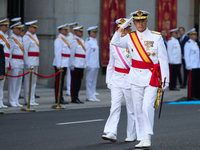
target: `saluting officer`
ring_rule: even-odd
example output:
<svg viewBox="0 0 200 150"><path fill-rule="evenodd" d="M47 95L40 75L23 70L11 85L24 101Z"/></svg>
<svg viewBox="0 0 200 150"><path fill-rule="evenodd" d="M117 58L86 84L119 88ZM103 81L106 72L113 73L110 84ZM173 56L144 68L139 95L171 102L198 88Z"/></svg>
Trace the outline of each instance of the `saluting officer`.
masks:
<svg viewBox="0 0 200 150"><path fill-rule="evenodd" d="M69 23L68 25L70 29L70 32L68 32L67 39L69 43L69 45L72 41L75 35L74 32L73 28L77 27L78 26L78 22L73 22L75 23ZM71 71L69 66L67 69L66 84L67 86L66 93L69 97L71 94Z"/></svg>
<svg viewBox="0 0 200 150"><path fill-rule="evenodd" d="M97 36L98 26L92 26L87 29L89 36L90 37L85 40L86 56L86 99L89 101L99 101L101 100L97 99L95 94L96 92L96 88L98 72L100 66L99 63L99 48L98 43L96 39Z"/></svg>
<svg viewBox="0 0 200 150"><path fill-rule="evenodd" d="M36 33L38 26L38 21L36 20L28 22L24 23L27 27L28 28L26 33L23 37L23 46L25 51L24 58L25 67L24 70L25 73L29 71L32 66L34 67L33 71L37 73L38 73L39 59L39 51L40 53L39 45L39 41L37 37ZM37 77L34 73L32 76L32 80L31 91L30 105L39 105L39 104L35 102L35 97L36 81ZM29 74L24 77L24 99L26 105L28 102L29 86L30 74Z"/></svg>
<svg viewBox="0 0 200 150"><path fill-rule="evenodd" d="M18 22L9 27L12 29L13 33L10 37L10 59L10 64L11 66L10 75L16 76L22 74L23 74L24 62L24 53L25 53L22 43L20 35L21 31L21 22ZM22 77L11 77L9 78L8 89L8 100L11 106L14 107L21 107L24 105L19 104L19 103L18 99L20 94L22 81Z"/></svg>
<svg viewBox="0 0 200 150"><path fill-rule="evenodd" d="M9 67L10 55L10 46L8 38L8 35L6 33L8 29L8 19L6 18L2 20L0 20L0 44L4 45L3 46L4 53L5 57L5 72L7 72ZM8 107L3 104L3 91L5 79L5 77L3 81L2 79L0 82L0 108L6 108Z"/></svg>
<svg viewBox="0 0 200 150"><path fill-rule="evenodd" d="M68 102L64 101L63 94L64 76L65 78L66 71L69 66L70 50L70 46L68 41L66 37L68 33L68 24L63 24L65 25L61 25L58 27L56 28L59 30L59 34L55 40L54 43L54 53L55 57L54 58L53 65L55 69L55 72L59 71L62 65L63 68L62 77L62 78L60 98L60 103L63 104L68 104ZM55 103L57 103L59 91L59 87L60 73L56 75L55 86Z"/></svg>
<svg viewBox="0 0 200 150"><path fill-rule="evenodd" d="M153 135L154 109L154 104L157 96L157 92L159 84L159 80L158 71L161 70L161 79L163 83L166 75L166 82L165 86L162 86L163 89L167 88L169 83L169 70L167 53L162 37L159 32L151 31L147 28L147 25L149 12L140 10L131 13L132 17L127 21L123 24L121 26L118 30L114 35L111 41L111 45L112 44L119 47L128 48L131 54L132 58L132 66L129 73L129 80L128 80L131 85L132 99L134 106L134 110L136 126L137 138L140 142L139 144L135 145L135 147L151 147L151 135ZM136 26L137 30L128 34L127 36L121 38L121 33L131 22L132 18L134 19L134 25Z"/></svg>
<svg viewBox="0 0 200 150"><path fill-rule="evenodd" d="M75 32L75 36L70 45L71 51L70 61L71 69L71 102L74 103L78 104L82 104L83 102L80 101L78 95L80 90L82 77L83 77L83 72L86 65L86 58L85 60L86 51L84 41L81 37L83 36L83 26L79 26L74 28L73 28Z"/></svg>
<svg viewBox="0 0 200 150"><path fill-rule="evenodd" d="M199 88L200 84L200 78L199 80L200 74L200 58L199 47L196 41L197 39L197 33L194 27L193 29L192 29L185 34L188 34L189 36L189 40L185 43L184 50L184 57L186 65L186 69L189 70L189 74L188 91L188 100L196 100L200 98L200 92Z"/></svg>
<svg viewBox="0 0 200 150"><path fill-rule="evenodd" d="M131 96L131 87L129 82L127 82L128 76L129 70L130 72L131 62L131 55L128 49L118 47L111 44L110 45L110 56L109 63L107 67L106 76L106 82L107 86L111 89L111 103L110 114L108 119L104 128L104 133L107 135L102 135L103 140L117 141L117 129L121 111L121 103L124 97L125 97L126 102L127 114L127 137L124 142L132 142L136 140L136 135L135 122L133 104ZM131 24L128 25L128 26L121 35L121 37L123 37L128 34L127 33L131 32ZM117 20L116 19L116 24L118 24L118 28L124 23L125 23L126 18L121 18Z"/></svg>
<svg viewBox="0 0 200 150"><path fill-rule="evenodd" d="M171 81L170 90L178 91L179 89L176 88L177 79L179 74L180 74L181 62L182 64L181 55L181 47L179 42L177 38L178 38L178 28L170 30L171 37L167 44L168 59L169 61L171 72L171 77L170 75ZM182 85L182 78L180 82L180 85Z"/></svg>

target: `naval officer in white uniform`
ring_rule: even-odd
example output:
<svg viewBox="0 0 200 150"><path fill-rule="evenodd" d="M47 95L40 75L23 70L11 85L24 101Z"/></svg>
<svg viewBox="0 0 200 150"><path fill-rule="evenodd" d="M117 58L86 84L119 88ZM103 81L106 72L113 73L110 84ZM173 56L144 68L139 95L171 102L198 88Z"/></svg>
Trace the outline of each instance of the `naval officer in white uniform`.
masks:
<svg viewBox="0 0 200 150"><path fill-rule="evenodd" d="M160 77L163 83L166 76L166 83L164 87L162 83L163 90L167 88L169 84L169 70L167 52L161 35L157 32L149 30L147 26L149 12L141 10L131 13L132 17L122 25L114 35L111 41L113 45L124 48L128 48L131 54L132 58L132 66L129 73L129 82L131 85L132 98L134 106L134 111L136 123L137 140L140 140L139 144L135 145L135 147L151 147L151 135L153 135L154 110L154 104L156 99L159 82ZM136 31L129 33L126 37L121 37L121 32L131 23L132 19L137 29ZM159 70L161 71L161 78L158 74Z"/></svg>
<svg viewBox="0 0 200 150"><path fill-rule="evenodd" d="M6 18L2 20L0 20L0 44L4 45L3 46L4 53L5 57L5 73L7 73L9 67L10 55L10 46L8 36L6 33L8 29L8 19ZM5 78L2 80L0 80L0 108L7 108L7 106L3 104L3 90L4 86Z"/></svg>
<svg viewBox="0 0 200 150"><path fill-rule="evenodd" d="M89 36L90 37L85 40L86 56L86 99L89 101L99 101L101 100L97 99L95 94L96 92L96 87L98 74L99 66L100 68L99 61L99 48L98 44L97 39L96 40L98 30L98 26L92 26L87 29Z"/></svg>
<svg viewBox="0 0 200 150"><path fill-rule="evenodd" d="M108 140L116 142L117 140L117 129L121 111L121 103L123 99L124 97L126 101L127 115L127 138L124 140L127 142L131 142L136 140L136 136L135 121L134 115L133 102L131 96L131 88L130 83L126 80L128 80L128 74L130 70L131 64L131 55L128 49L115 46L111 44L110 45L110 56L109 63L107 67L106 76L106 82L107 86L111 89L111 103L110 114L104 128L104 133L107 135L102 135L103 140ZM126 18L121 18L117 20L116 19L116 24L118 24L118 28L124 23L125 23ZM131 23L120 36L123 37L128 33L131 32Z"/></svg>
<svg viewBox="0 0 200 150"><path fill-rule="evenodd" d="M188 100L196 100L200 99L200 89L199 91L200 83L200 78L199 80L200 74L200 56L199 47L196 41L197 39L197 33L195 28L192 29L185 34L188 34L189 36L189 40L185 43L184 50L184 57L186 65L186 68L189 72L188 90Z"/></svg>
<svg viewBox="0 0 200 150"><path fill-rule="evenodd" d="M23 46L25 51L24 58L25 67L24 70L25 73L29 71L32 66L34 67L33 71L37 73L38 73L39 59L39 54L40 50L39 45L39 41L37 37L36 33L38 26L38 21L36 20L28 22L24 23L27 27L28 28L26 33L23 37ZM30 105L39 105L39 104L35 102L35 97L36 81L37 77L34 73L32 76L31 94L30 99ZM24 77L24 99L26 105L28 102L29 86L30 74L29 74Z"/></svg>
<svg viewBox="0 0 200 150"><path fill-rule="evenodd" d="M18 22L9 27L11 28L13 32L9 39L10 43L10 61L11 69L9 72L10 75L16 76L22 74L23 74L24 62L24 53L25 53L24 49L22 45L22 40L20 36L21 30L21 22ZM22 81L22 76L20 77L11 77L9 78L8 89L8 100L11 106L14 107L21 107L24 105L19 104L19 103L18 99L20 94Z"/></svg>

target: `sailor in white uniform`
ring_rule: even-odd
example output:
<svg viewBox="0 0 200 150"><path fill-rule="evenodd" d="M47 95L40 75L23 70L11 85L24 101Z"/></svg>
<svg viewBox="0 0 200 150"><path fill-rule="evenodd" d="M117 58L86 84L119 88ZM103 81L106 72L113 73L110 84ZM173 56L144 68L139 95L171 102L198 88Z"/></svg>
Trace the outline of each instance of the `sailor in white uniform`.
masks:
<svg viewBox="0 0 200 150"><path fill-rule="evenodd" d="M3 48L5 56L5 70L6 74L8 72L10 57L10 46L8 36L6 33L8 29L8 19L6 18L2 20L0 20L0 44L4 45L3 46ZM3 104L3 90L4 86L5 78L2 80L0 80L0 108L7 108L7 106Z"/></svg>
<svg viewBox="0 0 200 150"><path fill-rule="evenodd" d="M102 135L103 140L117 141L117 130L118 124L120 117L121 107L121 103L124 97L125 97L126 102L127 114L127 138L124 140L127 142L131 142L136 140L136 134L134 114L133 103L131 96L131 88L130 83L126 80L128 80L128 74L130 70L131 64L131 56L129 50L125 48L121 48L110 44L110 58L106 73L106 82L107 86L111 89L111 103L110 114L108 119L104 128L104 133L107 135ZM122 18L116 20L117 25L118 23L118 28L128 19ZM122 34L121 37L123 37L128 33L131 31L131 23L125 30Z"/></svg>
<svg viewBox="0 0 200 150"><path fill-rule="evenodd" d="M186 68L189 72L188 91L188 100L199 100L200 98L200 79L199 80L200 74L200 56L199 47L196 41L197 39L197 33L195 28L194 28L187 32L187 35L189 35L189 40L185 43L184 50L184 57L186 65Z"/></svg>
<svg viewBox="0 0 200 150"><path fill-rule="evenodd" d="M25 51L24 58L25 67L24 70L25 73L31 70L32 65L34 67L33 71L37 73L38 73L39 59L39 54L40 50L39 45L39 41L37 37L36 33L38 26L38 21L36 20L28 22L24 23L27 27L28 28L26 33L23 37L23 46ZM35 102L35 97L36 81L37 77L34 73L32 76L31 94L30 99L30 105L39 105L39 104ZM29 86L30 74L27 74L24 78L24 99L26 105L28 102Z"/></svg>
<svg viewBox="0 0 200 150"><path fill-rule="evenodd" d="M10 21L10 26L19 22L21 22L21 17L14 17L16 18L12 18ZM9 35L10 37L13 33L12 29L10 29L9 31Z"/></svg>
<svg viewBox="0 0 200 150"><path fill-rule="evenodd" d="M178 91L179 89L176 88L177 78L178 78L178 74L180 74L180 68L182 63L181 56L181 47L179 42L177 38L178 38L178 28L170 30L171 37L168 42L167 44L167 48L168 58L170 66L171 72L170 78L171 78L170 86L170 90Z"/></svg>
<svg viewBox="0 0 200 150"><path fill-rule="evenodd" d="M21 22L18 22L9 27L13 30L13 34L12 34L9 39L10 43L10 61L11 69L9 72L9 74L15 76L23 74L24 62L24 53L25 53L24 49L22 45L22 40L20 36L21 30ZM20 94L22 81L22 76L20 77L9 77L8 90L8 98L9 104L13 107L21 107L24 105L19 104L19 103L18 99Z"/></svg>
<svg viewBox="0 0 200 150"><path fill-rule="evenodd" d="M67 36L67 40L70 44L75 36L73 28L77 27L78 26L78 22L73 22L75 23L69 23L68 25L70 29L70 31ZM67 85L66 88L67 86L66 93L69 97L71 94L71 71L69 66L67 69L66 84Z"/></svg>
<svg viewBox="0 0 200 150"><path fill-rule="evenodd" d="M69 42L66 37L68 33L68 24L64 24L57 27L58 31L59 29L59 34L55 40L54 43L54 52L55 58L54 56L53 65L56 73L57 72L60 70L61 66L63 67L62 78L61 88L60 95L60 103L63 104L68 104L68 102L64 101L63 92L64 79L66 72L66 71L69 66L70 51L70 47ZM55 103L57 103L59 93L59 87L60 73L56 75L55 86Z"/></svg>
<svg viewBox="0 0 200 150"><path fill-rule="evenodd" d="M86 99L89 101L99 101L101 100L97 99L95 94L96 92L96 87L98 74L99 66L100 68L99 61L99 48L98 43L96 38L97 36L98 26L92 26L87 29L89 36L90 37L85 40L86 56Z"/></svg>
<svg viewBox="0 0 200 150"><path fill-rule="evenodd" d="M151 147L151 135L153 135L154 110L154 104L157 96L157 92L159 84L160 77L163 83L166 76L166 82L165 87L162 83L163 90L167 88L169 83L169 70L167 53L162 37L159 32L151 31L147 28L147 25L149 12L141 10L131 13L132 17L122 25L114 35L111 41L113 45L124 48L128 48L131 54L132 58L132 66L129 73L129 80L128 80L131 85L132 98L134 106L134 111L136 127L137 139L141 142L134 147ZM130 23L134 18L134 24L138 30L128 34L127 36L121 38L121 33ZM158 73L160 69L161 73ZM161 77L158 76L161 74Z"/></svg>

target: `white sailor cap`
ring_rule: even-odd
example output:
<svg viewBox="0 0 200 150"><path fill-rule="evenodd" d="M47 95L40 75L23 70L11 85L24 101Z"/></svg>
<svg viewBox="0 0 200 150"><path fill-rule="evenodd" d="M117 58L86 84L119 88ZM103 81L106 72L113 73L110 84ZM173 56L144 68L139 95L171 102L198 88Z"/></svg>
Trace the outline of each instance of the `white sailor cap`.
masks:
<svg viewBox="0 0 200 150"><path fill-rule="evenodd" d="M116 27L119 27L129 19L124 18L120 18L115 21L116 23L117 24L119 25ZM132 22L127 26L130 27L131 27L133 22Z"/></svg>
<svg viewBox="0 0 200 150"><path fill-rule="evenodd" d="M96 32L98 31L98 26L91 26L93 27L89 27L87 30L87 31L91 31Z"/></svg>
<svg viewBox="0 0 200 150"><path fill-rule="evenodd" d="M21 21L21 17L18 17L11 19L11 22L20 22Z"/></svg>
<svg viewBox="0 0 200 150"><path fill-rule="evenodd" d="M10 29L17 28L22 28L21 23L22 22L18 22L10 26Z"/></svg>
<svg viewBox="0 0 200 150"><path fill-rule="evenodd" d="M2 20L0 20L0 25L8 25L9 23L7 18L6 18Z"/></svg>
<svg viewBox="0 0 200 150"><path fill-rule="evenodd" d="M197 29L193 28L187 32L186 35L188 35L197 34L196 30Z"/></svg>
<svg viewBox="0 0 200 150"><path fill-rule="evenodd" d="M72 29L75 31L83 31L83 26L78 26Z"/></svg>
<svg viewBox="0 0 200 150"><path fill-rule="evenodd" d="M63 29L68 29L68 24L67 23L62 25L61 25L57 27L58 30Z"/></svg>
<svg viewBox="0 0 200 150"><path fill-rule="evenodd" d="M170 33L174 32L178 32L178 28L174 28L176 29L172 29L171 28Z"/></svg>
<svg viewBox="0 0 200 150"><path fill-rule="evenodd" d="M134 17L132 18L135 20L147 19L149 14L151 14L149 12L141 10L136 10L138 11L135 11L129 14Z"/></svg>
<svg viewBox="0 0 200 150"><path fill-rule="evenodd" d="M25 23L25 25L30 26L34 26L32 27L38 28L38 20L33 20L35 21L30 21Z"/></svg>
<svg viewBox="0 0 200 150"><path fill-rule="evenodd" d="M71 23L67 24L70 26L68 27L74 28L78 26L78 22L73 22L75 23Z"/></svg>

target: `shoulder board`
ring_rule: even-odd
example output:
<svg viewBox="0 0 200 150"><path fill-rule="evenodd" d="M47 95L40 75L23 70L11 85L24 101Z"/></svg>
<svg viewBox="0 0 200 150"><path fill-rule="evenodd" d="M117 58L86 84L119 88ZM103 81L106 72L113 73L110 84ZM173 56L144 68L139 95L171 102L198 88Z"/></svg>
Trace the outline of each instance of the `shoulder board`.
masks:
<svg viewBox="0 0 200 150"><path fill-rule="evenodd" d="M151 33L160 35L162 33L155 31L151 31Z"/></svg>

